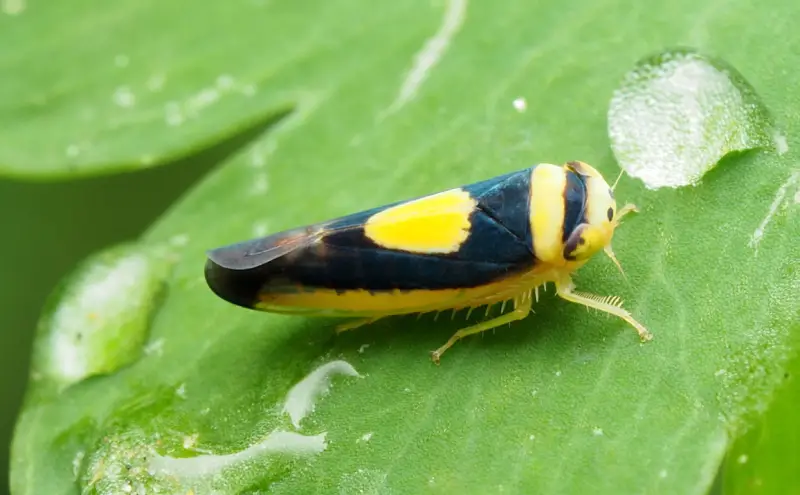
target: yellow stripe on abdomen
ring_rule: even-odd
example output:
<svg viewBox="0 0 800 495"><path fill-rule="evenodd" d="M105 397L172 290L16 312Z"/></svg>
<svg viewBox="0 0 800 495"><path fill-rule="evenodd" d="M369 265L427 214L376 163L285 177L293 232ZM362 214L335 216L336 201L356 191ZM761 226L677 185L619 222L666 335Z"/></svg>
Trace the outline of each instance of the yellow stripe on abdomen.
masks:
<svg viewBox="0 0 800 495"><path fill-rule="evenodd" d="M295 293L264 294L259 297L260 301L255 305L256 309L262 309L271 311L282 310L291 313L293 308L303 312L349 314L355 316L369 316L374 314L414 312L420 308L446 306L457 300L464 291L457 289L401 291L397 290L376 292L370 292L366 290L357 290L337 291L329 289L314 289Z"/></svg>
<svg viewBox="0 0 800 495"><path fill-rule="evenodd" d="M549 281L554 281L556 277L549 267L538 266L530 271L479 287L430 290L388 291L370 292L366 290L351 290L339 291L319 288L281 293L264 293L259 296L259 301L253 307L261 310L280 313L316 315L366 317L381 315L394 315L481 306L510 299L515 295Z"/></svg>
<svg viewBox="0 0 800 495"><path fill-rule="evenodd" d="M563 243L562 239L564 219L565 215L563 193L567 183L564 168L549 164L540 164L533 169L531 180L530 222L535 254L538 259L550 263L558 263L563 261Z"/></svg>

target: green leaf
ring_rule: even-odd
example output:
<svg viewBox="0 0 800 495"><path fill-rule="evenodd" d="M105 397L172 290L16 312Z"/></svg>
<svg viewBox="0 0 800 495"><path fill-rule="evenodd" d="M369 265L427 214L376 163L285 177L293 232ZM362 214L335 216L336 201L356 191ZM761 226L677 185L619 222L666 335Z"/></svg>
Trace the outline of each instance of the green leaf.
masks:
<svg viewBox="0 0 800 495"><path fill-rule="evenodd" d="M770 408L756 423L753 428L735 442L729 451L722 469L722 493L726 495L743 494L782 494L795 492L800 484L800 458L797 447L800 443L800 426L796 418L797 405L800 400L800 355L793 358L787 366L784 376L785 382L780 387Z"/></svg>
<svg viewBox="0 0 800 495"><path fill-rule="evenodd" d="M800 8L790 1L767 8L736 0L721 11L693 1L645 5L605 0L531 6L530 2L367 2L271 3L252 0L198 5L189 2L36 4L0 25L0 44L19 47L2 55L14 73L0 81L0 114L4 119L0 161L9 174L70 174L138 167L199 149L291 107L292 115L200 183L140 239L142 252L167 251L177 259L165 279L166 296L150 315L149 335L140 359L108 375L94 376L60 391L43 376L30 388L12 446L13 493L218 492L354 492L703 493L709 488L730 443L769 402L798 328L798 139L788 133L785 153L761 150L726 157L695 186L650 190L637 180L623 177L615 192L619 202L635 202L641 210L616 231L614 246L628 279L623 279L608 260L598 257L579 272L579 289L624 297L628 308L656 337L644 345L627 324L543 294L532 316L517 324L458 342L435 367L427 355L464 324L464 315L391 318L335 337L332 320L272 315L233 307L213 295L202 277L206 249L483 179L542 162L587 161L612 181L618 171L605 129L611 95L640 58L672 46L689 45L728 62L745 76L781 129L800 125L800 101L790 90L799 76L795 19ZM165 75L162 93L147 88L157 74ZM251 84L253 91L223 93L222 89ZM95 109L95 120L81 121L85 108ZM187 108L213 100L190 117Z"/></svg>

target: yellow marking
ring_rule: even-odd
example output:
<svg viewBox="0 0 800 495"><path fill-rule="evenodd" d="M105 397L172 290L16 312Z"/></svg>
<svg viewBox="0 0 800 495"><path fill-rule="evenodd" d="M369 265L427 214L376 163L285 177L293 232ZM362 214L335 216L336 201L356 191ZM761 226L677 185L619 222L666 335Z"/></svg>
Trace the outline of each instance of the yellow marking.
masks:
<svg viewBox="0 0 800 495"><path fill-rule="evenodd" d="M364 229L366 236L382 247L417 253L452 253L457 251L469 235L470 225L469 215L475 210L476 202L464 189L455 189L391 207L374 215L366 222Z"/></svg>
<svg viewBox="0 0 800 495"><path fill-rule="evenodd" d="M425 308L448 308L461 299L469 299L471 291L480 291L480 289L461 290L457 289L400 291L396 290L371 293L365 290L350 290L338 293L330 289L315 289L303 292L279 294L262 294L255 308L273 312L327 314L333 316L358 316L369 317L379 314L400 314L408 312L417 312Z"/></svg>
<svg viewBox="0 0 800 495"><path fill-rule="evenodd" d="M456 289L393 291L383 291L371 293L365 290L351 290L339 292L329 289L318 289L288 293L264 293L259 296L259 302L254 305L254 309L276 313L291 314L302 314L308 316L328 316L370 318L378 316L384 316L441 311L450 309L459 310L467 308L471 309L512 299L516 294L531 289L544 283L557 280L579 267L584 262L569 262L563 267L554 268L543 264L538 265L529 272L509 277L503 280L474 288Z"/></svg>
<svg viewBox="0 0 800 495"><path fill-rule="evenodd" d="M566 179L565 170L561 167L548 164L542 164L534 168L531 179L530 219L535 253L538 259L549 263L558 264L563 261L562 227L565 213L564 208L563 192L566 185Z"/></svg>

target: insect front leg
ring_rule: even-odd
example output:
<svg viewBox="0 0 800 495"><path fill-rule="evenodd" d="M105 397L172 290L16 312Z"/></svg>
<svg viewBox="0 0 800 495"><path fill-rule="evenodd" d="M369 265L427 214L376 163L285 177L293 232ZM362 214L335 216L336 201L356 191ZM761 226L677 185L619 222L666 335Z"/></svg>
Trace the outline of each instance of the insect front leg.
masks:
<svg viewBox="0 0 800 495"><path fill-rule="evenodd" d="M592 294L578 292L574 291L574 286L570 279L566 279L568 280L556 283L557 293L560 297L568 301L581 304L607 313L618 317L624 320L636 329L642 341L648 341L653 338L652 334L641 324L634 319L630 313L621 307L622 302L617 296L599 296Z"/></svg>
<svg viewBox="0 0 800 495"><path fill-rule="evenodd" d="M514 298L514 309L509 313L475 325L467 327L455 333L446 343L436 350L431 353L431 357L434 363L438 365L442 354L456 342L462 338L470 335L475 334L506 324L523 319L530 313L532 303L531 292L527 291Z"/></svg>

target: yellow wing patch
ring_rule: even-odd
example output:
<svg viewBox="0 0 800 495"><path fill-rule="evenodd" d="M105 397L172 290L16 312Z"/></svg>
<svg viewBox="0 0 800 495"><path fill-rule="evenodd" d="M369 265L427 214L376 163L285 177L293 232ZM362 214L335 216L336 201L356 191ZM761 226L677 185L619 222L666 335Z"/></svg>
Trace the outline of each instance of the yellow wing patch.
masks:
<svg viewBox="0 0 800 495"><path fill-rule="evenodd" d="M552 263L563 259L562 254L563 245L562 240L562 233L565 213L564 208L563 192L566 185L566 177L564 169L554 165L542 164L534 169L531 181L531 204L530 211L535 253L538 259Z"/></svg>
<svg viewBox="0 0 800 495"><path fill-rule="evenodd" d="M470 224L470 216L477 204L467 191L460 189L453 189L388 208L372 216L364 226L365 235L374 242L382 247L417 253L454 253L469 236Z"/></svg>

